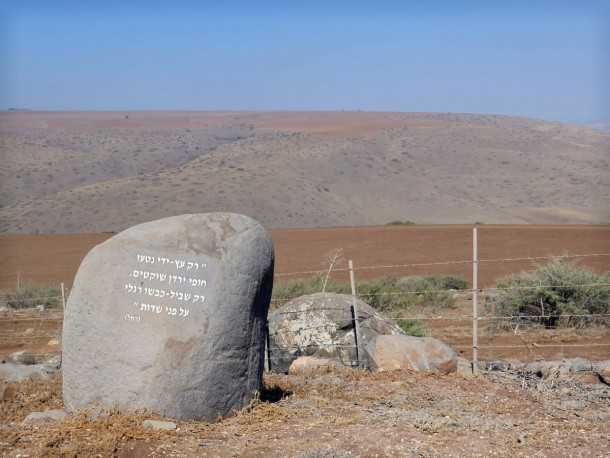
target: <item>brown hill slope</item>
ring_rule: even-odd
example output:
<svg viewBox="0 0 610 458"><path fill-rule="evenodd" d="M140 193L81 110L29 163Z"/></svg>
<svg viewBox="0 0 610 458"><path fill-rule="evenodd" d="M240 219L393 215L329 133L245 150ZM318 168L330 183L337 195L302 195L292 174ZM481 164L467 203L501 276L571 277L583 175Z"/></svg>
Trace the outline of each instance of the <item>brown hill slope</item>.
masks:
<svg viewBox="0 0 610 458"><path fill-rule="evenodd" d="M71 232L119 230L143 221L174 214L213 211L232 211L251 215L270 227L301 227L343 225L382 224L396 219L427 223L585 223L607 222L610 218L610 134L586 128L511 117L458 114L402 113L240 113L236 112L130 113L59 113L30 112L0 114L0 232Z"/></svg>

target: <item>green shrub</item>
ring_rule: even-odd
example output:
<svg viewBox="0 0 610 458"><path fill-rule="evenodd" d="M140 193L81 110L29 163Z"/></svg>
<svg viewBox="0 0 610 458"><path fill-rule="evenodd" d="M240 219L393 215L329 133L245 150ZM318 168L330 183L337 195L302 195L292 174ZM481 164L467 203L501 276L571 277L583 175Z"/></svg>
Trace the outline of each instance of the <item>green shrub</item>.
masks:
<svg viewBox="0 0 610 458"><path fill-rule="evenodd" d="M15 292L8 292L4 293L4 300L9 308L19 309L36 307L41 305L47 308L59 307L61 304L61 292L59 288L55 287L25 283L20 286Z"/></svg>
<svg viewBox="0 0 610 458"><path fill-rule="evenodd" d="M503 316L544 316L540 318L531 318L548 328L553 328L559 326L584 326L596 321L605 321L592 318L570 317L564 315L598 314L606 314L610 312L610 287L604 285L610 284L610 277L606 274L597 274L585 268L560 260L555 260L547 264L537 266L534 271L516 274L499 281L496 286L500 289L492 302L495 306L495 314Z"/></svg>
<svg viewBox="0 0 610 458"><path fill-rule="evenodd" d="M408 335L418 337L426 337L426 332L425 328L420 321L414 320L398 320L398 324L403 331Z"/></svg>
<svg viewBox="0 0 610 458"><path fill-rule="evenodd" d="M468 282L464 279L460 277L448 276L441 276L439 277L428 277L431 281L435 283L438 287L437 289L447 289L464 290L469 288Z"/></svg>
<svg viewBox="0 0 610 458"><path fill-rule="evenodd" d="M357 287L357 295L365 302L375 308L384 311L404 309L416 306L425 306L450 307L454 305L453 293L449 291L438 291L446 289L464 289L468 287L467 281L456 277L404 277L400 278L387 277L378 279L358 282ZM297 279L282 283L275 283L273 291L274 306L279 306L288 299L312 293L321 292L323 283L324 275L317 275L307 279ZM326 292L350 294L351 290L349 283L338 282L330 279L326 286Z"/></svg>
<svg viewBox="0 0 610 458"><path fill-rule="evenodd" d="M319 274L306 279L295 279L280 283L274 283L273 287L272 298L275 302L285 302L293 298L305 295L321 292L325 275ZM326 287L326 292L345 293L349 293L350 289L349 284L339 283L329 278Z"/></svg>

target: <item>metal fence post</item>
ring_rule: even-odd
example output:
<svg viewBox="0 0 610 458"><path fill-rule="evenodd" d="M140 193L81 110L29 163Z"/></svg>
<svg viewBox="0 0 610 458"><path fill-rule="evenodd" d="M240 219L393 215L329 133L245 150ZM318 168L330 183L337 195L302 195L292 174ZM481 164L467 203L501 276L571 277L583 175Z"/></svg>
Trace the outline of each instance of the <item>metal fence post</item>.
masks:
<svg viewBox="0 0 610 458"><path fill-rule="evenodd" d="M472 340L472 371L473 375L478 375L478 233L476 225L473 229L473 258L472 265L473 263L472 284L472 317L473 321Z"/></svg>
<svg viewBox="0 0 610 458"><path fill-rule="evenodd" d="M271 372L272 369L271 358L270 338L268 322L266 326L265 352L267 363L267 372Z"/></svg>
<svg viewBox="0 0 610 458"><path fill-rule="evenodd" d="M64 284L62 281L61 285L61 289L62 307L62 312L65 312L66 305L65 296L65 291Z"/></svg>
<svg viewBox="0 0 610 458"><path fill-rule="evenodd" d="M361 366L360 356L361 358L360 343L360 333L359 326L357 305L356 296L356 288L353 264L351 258L348 262L348 264L352 296L352 305L351 307L353 323L355 344L356 358L356 366L359 367Z"/></svg>

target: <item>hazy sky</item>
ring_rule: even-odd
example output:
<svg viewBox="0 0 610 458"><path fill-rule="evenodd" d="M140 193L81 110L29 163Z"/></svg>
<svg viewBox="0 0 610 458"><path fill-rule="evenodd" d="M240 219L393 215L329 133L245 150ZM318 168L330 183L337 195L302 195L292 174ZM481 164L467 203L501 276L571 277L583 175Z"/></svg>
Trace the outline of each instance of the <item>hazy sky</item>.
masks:
<svg viewBox="0 0 610 458"><path fill-rule="evenodd" d="M309 1L298 7L289 2L209 2L176 2L176 7L148 1L124 6L122 2L35 2L6 0L0 8L0 108L125 110L129 109L250 110L352 110L470 112L513 114L556 120L584 122L610 118L610 9L601 2L572 1L482 2L423 2L426 6L408 6L406 2Z"/></svg>

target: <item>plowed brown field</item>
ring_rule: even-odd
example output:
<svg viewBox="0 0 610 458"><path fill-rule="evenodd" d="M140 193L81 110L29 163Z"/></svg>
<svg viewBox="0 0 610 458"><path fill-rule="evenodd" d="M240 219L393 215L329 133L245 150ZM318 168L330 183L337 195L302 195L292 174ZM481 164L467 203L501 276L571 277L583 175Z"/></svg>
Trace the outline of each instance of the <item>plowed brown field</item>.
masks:
<svg viewBox="0 0 610 458"><path fill-rule="evenodd" d="M358 279L371 278L387 275L459 275L471 280L472 226L403 226L271 230L276 250L276 271L279 281L312 275L306 272L328 268L328 254L339 248L344 253L338 269L345 269L345 259L353 259ZM610 226L490 226L479 226L479 253L481 261L479 278L482 286L490 286L498 277L531 268L532 261L490 261L499 259L574 254L601 254L610 252ZM0 235L0 288L14 289L17 280L48 284L63 282L70 287L81 260L92 247L108 238L111 233L68 235ZM587 329L529 330L494 332L488 321L482 321L479 330L480 356L484 359L512 357L527 360L584 356L596 360L609 358L610 335L605 327ZM61 339L61 315L33 312L17 318L10 313L0 317L0 356L19 350L27 349L35 353L58 352L59 343L55 338ZM471 307L468 297L458 300L455 308L438 311L412 310L412 314L434 317L424 321L426 333L450 343L465 357L470 357L472 323L468 317ZM578 257L575 261L598 271L610 271L610 256ZM346 272L339 270L334 277L346 280ZM428 264L419 266L397 267L405 264Z"/></svg>
<svg viewBox="0 0 610 458"><path fill-rule="evenodd" d="M342 249L343 259L337 267L345 269L345 259L353 259L357 272L357 278L372 278L384 276L427 275L459 275L470 280L472 267L468 262L472 257L472 227L463 225L350 227L305 229L279 229L271 231L276 248L276 271L279 280L309 276L309 273L282 275L288 273L327 269L328 263L327 256L336 249ZM17 279L42 284L56 284L63 282L69 286L82 259L92 247L110 237L109 233L92 234L48 235L0 235L0 289L14 289ZM577 226L485 225L479 227L479 259L484 260L575 254L610 253L610 226ZM532 261L508 261L504 262L480 262L479 281L482 286L490 286L497 278L532 267ZM610 255L577 259L579 263L599 271L610 271ZM453 261L466 261L462 263L396 267L405 264L443 263ZM345 272L337 272L336 278L346 278Z"/></svg>

